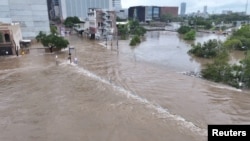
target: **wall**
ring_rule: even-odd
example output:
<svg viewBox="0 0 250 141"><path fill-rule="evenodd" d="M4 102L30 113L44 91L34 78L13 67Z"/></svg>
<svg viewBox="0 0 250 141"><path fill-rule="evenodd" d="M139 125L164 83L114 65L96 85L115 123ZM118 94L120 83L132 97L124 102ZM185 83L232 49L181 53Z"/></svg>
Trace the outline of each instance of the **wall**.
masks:
<svg viewBox="0 0 250 141"><path fill-rule="evenodd" d="M171 16L177 17L178 15L178 7L161 7L161 15L168 14L173 15Z"/></svg>
<svg viewBox="0 0 250 141"><path fill-rule="evenodd" d="M27 39L32 39L41 31L48 33L50 32L49 23L48 11L47 4L47 0L0 0L0 20L1 20L6 23L17 22L19 21L22 32L24 38Z"/></svg>
<svg viewBox="0 0 250 141"><path fill-rule="evenodd" d="M86 17L87 18L88 13L88 9L91 8L95 8L108 9L106 10L112 9L112 0L61 0L61 7L62 19L66 19L68 17L76 16L82 19L83 21Z"/></svg>
<svg viewBox="0 0 250 141"><path fill-rule="evenodd" d="M8 0L0 0L0 21L4 23L11 23L12 22L10 13L9 2Z"/></svg>
<svg viewBox="0 0 250 141"><path fill-rule="evenodd" d="M22 34L20 26L18 23L12 24L6 24L0 23L0 32L2 33L3 37L3 42L0 43L0 55L11 55L16 54L16 50L18 50L20 49L20 45L19 44L20 40L22 40ZM4 36L4 34L8 34L10 39L8 42ZM14 39L14 43L13 41ZM9 53L6 53L7 52Z"/></svg>

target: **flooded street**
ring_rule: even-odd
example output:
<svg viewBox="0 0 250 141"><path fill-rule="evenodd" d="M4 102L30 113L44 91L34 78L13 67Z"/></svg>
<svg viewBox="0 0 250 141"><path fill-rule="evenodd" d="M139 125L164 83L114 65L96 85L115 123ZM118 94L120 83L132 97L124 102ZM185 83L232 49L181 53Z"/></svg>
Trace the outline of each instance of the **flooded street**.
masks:
<svg viewBox="0 0 250 141"><path fill-rule="evenodd" d="M43 50L31 49L30 54L19 56L0 57L0 141L83 141L105 140L110 141L162 141L166 140L173 141L207 141L207 124L250 124L250 92L236 89L231 87L184 75L180 72L191 71L198 71L207 60L193 58L187 54L191 43L183 40L175 32L149 32L143 42L136 47L129 47L129 41L119 41L118 53L116 44L108 42L107 49L104 41L92 41L76 35L68 36L70 43L75 49L71 49L72 57L78 57L78 64L71 63L67 60L68 49L59 53L47 54ZM211 34L199 34L196 41L202 42L213 38L222 40L226 38ZM56 54L60 65L56 65ZM240 58L236 52L236 59Z"/></svg>

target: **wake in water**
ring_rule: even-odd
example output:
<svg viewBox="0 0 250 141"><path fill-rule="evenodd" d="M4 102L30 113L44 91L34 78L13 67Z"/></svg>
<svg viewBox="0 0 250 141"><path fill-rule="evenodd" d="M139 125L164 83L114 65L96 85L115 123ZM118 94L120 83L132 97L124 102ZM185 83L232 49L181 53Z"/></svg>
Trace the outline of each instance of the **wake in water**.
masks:
<svg viewBox="0 0 250 141"><path fill-rule="evenodd" d="M210 85L213 87L221 89L225 89L239 92L243 92L241 91L243 90L232 87L218 84L216 85Z"/></svg>
<svg viewBox="0 0 250 141"><path fill-rule="evenodd" d="M154 104L146 99L139 96L133 92L129 91L122 87L115 84L110 81L103 78L77 65L73 63L69 63L69 61L65 61L60 64L62 66L69 66L69 65L75 68L74 70L81 74L85 76L87 76L96 80L110 86L116 91L130 99L136 100L138 102L142 104L143 104L147 105L145 106L156 111L160 116L166 118L164 119L168 119L176 121L183 127L184 127L190 130L196 134L203 136L206 136L207 134L207 130L205 129L203 129L195 125L194 124L194 123L188 121L184 118L178 115L170 113L167 109L164 108L159 105Z"/></svg>

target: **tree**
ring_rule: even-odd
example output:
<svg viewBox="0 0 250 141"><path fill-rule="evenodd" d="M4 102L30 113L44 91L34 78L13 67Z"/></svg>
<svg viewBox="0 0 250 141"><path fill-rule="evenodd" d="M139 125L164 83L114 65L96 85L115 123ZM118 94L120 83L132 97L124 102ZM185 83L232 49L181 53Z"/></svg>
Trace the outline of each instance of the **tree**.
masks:
<svg viewBox="0 0 250 141"><path fill-rule="evenodd" d="M140 36L144 36L145 32L146 34L146 29L144 27L140 26L139 26L134 30L134 34Z"/></svg>
<svg viewBox="0 0 250 141"><path fill-rule="evenodd" d="M188 26L182 26L177 30L179 34L185 34L191 30L192 29Z"/></svg>
<svg viewBox="0 0 250 141"><path fill-rule="evenodd" d="M140 37L137 35L135 35L132 39L130 43L131 46L134 46L141 42Z"/></svg>
<svg viewBox="0 0 250 141"><path fill-rule="evenodd" d="M207 64L205 69L202 70L201 73L204 78L217 82L224 82L226 81L225 76L229 76L231 72L231 69L228 63L228 58L229 56L227 52L225 51L221 51L216 58L215 58L213 63L211 64Z"/></svg>
<svg viewBox="0 0 250 141"><path fill-rule="evenodd" d="M227 39L229 40L225 41L223 46L231 50L232 49L242 48L242 42L238 39Z"/></svg>
<svg viewBox="0 0 250 141"><path fill-rule="evenodd" d="M40 42L44 37L45 39L46 35L44 32L40 31L38 35L35 37L37 41L38 42Z"/></svg>
<svg viewBox="0 0 250 141"><path fill-rule="evenodd" d="M219 53L223 51L223 52L227 52L223 47L221 42L215 39L211 40L211 39L208 41L203 43L203 45L200 43L195 44L197 45L193 44L192 43L192 47L188 52L193 54L198 57L207 58L212 58L216 57Z"/></svg>
<svg viewBox="0 0 250 141"><path fill-rule="evenodd" d="M245 55L245 58L241 61L242 71L241 81L245 84L246 87L250 87L250 51L247 51Z"/></svg>
<svg viewBox="0 0 250 141"><path fill-rule="evenodd" d="M62 37L60 37L54 34L51 34L47 35L40 31L38 35L37 34L36 38L39 42L40 40L41 42L44 47L48 47L50 50L50 52L53 52L53 48L57 48L61 49L62 48L66 48L69 44L68 40L67 40Z"/></svg>
<svg viewBox="0 0 250 141"><path fill-rule="evenodd" d="M146 32L146 29L140 25L138 20L130 20L129 22L130 34L133 34L134 35L130 43L131 46L137 45L136 44L141 42L141 41L140 39L142 35L143 37Z"/></svg>
<svg viewBox="0 0 250 141"><path fill-rule="evenodd" d="M64 25L67 27L72 27L75 25L73 24L80 23L80 19L78 17L74 16L75 17L67 17L64 22Z"/></svg>
<svg viewBox="0 0 250 141"><path fill-rule="evenodd" d="M118 30L118 34L122 37L120 38L124 40L127 39L128 31L129 33L128 28L128 24L124 25L119 25L117 26Z"/></svg>
<svg viewBox="0 0 250 141"><path fill-rule="evenodd" d="M170 14L165 14L160 17L161 21L166 22L171 22L173 20L173 16Z"/></svg>
<svg viewBox="0 0 250 141"><path fill-rule="evenodd" d="M196 33L195 30L191 30L185 34L184 37L185 40L195 40Z"/></svg>
<svg viewBox="0 0 250 141"><path fill-rule="evenodd" d="M50 28L51 34L55 34L53 35L58 34L57 27L53 25L51 25Z"/></svg>

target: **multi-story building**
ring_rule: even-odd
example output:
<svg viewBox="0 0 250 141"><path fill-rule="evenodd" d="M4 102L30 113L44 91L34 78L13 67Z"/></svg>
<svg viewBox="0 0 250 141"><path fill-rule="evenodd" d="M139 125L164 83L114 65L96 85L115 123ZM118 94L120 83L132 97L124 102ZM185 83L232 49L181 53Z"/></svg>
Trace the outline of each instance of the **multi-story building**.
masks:
<svg viewBox="0 0 250 141"><path fill-rule="evenodd" d="M163 16L165 14L169 14L174 17L177 17L178 15L178 7L161 7L161 16Z"/></svg>
<svg viewBox="0 0 250 141"><path fill-rule="evenodd" d="M129 18L134 19L136 19L140 21L145 21L146 7L144 6L137 6L133 7L130 7L129 10Z"/></svg>
<svg viewBox="0 0 250 141"><path fill-rule="evenodd" d="M121 0L112 0L112 7L116 10L120 10L122 8L121 4Z"/></svg>
<svg viewBox="0 0 250 141"><path fill-rule="evenodd" d="M208 13L207 10L207 6L204 6L203 14L207 14Z"/></svg>
<svg viewBox="0 0 250 141"><path fill-rule="evenodd" d="M49 19L53 19L61 17L60 16L60 7L59 0L47 0L48 7Z"/></svg>
<svg viewBox="0 0 250 141"><path fill-rule="evenodd" d="M22 31L23 38L28 39L32 39L41 31L48 33L50 32L49 24L48 11L47 4L47 0L1 0L0 5L0 21L4 23L19 23Z"/></svg>
<svg viewBox="0 0 250 141"><path fill-rule="evenodd" d="M186 14L186 3L184 2L181 3L180 15L183 16Z"/></svg>
<svg viewBox="0 0 250 141"><path fill-rule="evenodd" d="M90 8L97 8L111 10L113 9L112 2L112 0L60 0L61 16L62 19L66 19L67 17L71 17L76 16L80 18L80 19L84 19L87 18L89 10L88 12L89 7Z"/></svg>
<svg viewBox="0 0 250 141"><path fill-rule="evenodd" d="M113 35L117 32L116 23L116 16L115 11L111 11L103 9L91 8L89 8L88 16L89 24L89 34L91 34L91 38L94 39L96 34L97 35L98 35L106 37L109 35Z"/></svg>
<svg viewBox="0 0 250 141"><path fill-rule="evenodd" d="M19 23L15 23L9 24L0 23L0 55L11 55L15 54L18 55L18 51L20 48L20 42L22 39L22 34L21 30L20 25Z"/></svg>
<svg viewBox="0 0 250 141"><path fill-rule="evenodd" d="M156 21L161 19L161 16L166 15L171 15L175 17L178 16L178 7L166 7L152 6L136 6L134 7L130 7L129 10L128 14L129 18L136 19L140 21L141 22L146 22L152 20L156 20Z"/></svg>

